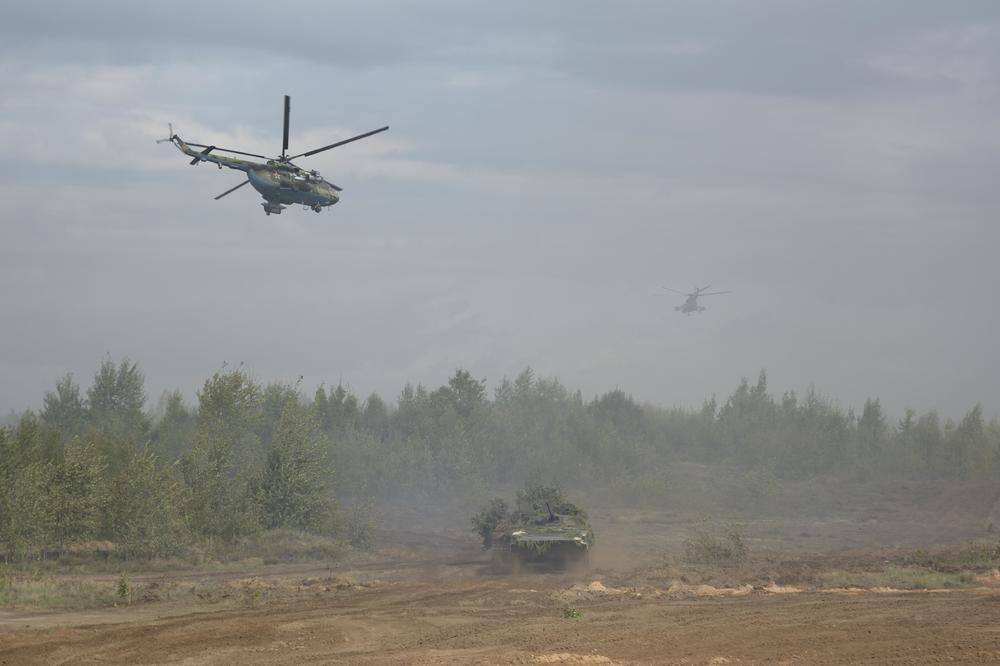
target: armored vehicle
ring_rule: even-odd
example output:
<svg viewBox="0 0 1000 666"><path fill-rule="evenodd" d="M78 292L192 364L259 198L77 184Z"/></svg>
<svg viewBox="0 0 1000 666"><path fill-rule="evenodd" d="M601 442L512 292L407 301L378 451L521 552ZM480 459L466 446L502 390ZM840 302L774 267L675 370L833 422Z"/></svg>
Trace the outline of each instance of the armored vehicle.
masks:
<svg viewBox="0 0 1000 666"><path fill-rule="evenodd" d="M590 550L594 542L594 536L585 512L566 500L558 489L544 486L534 486L518 492L516 508L510 512L504 500L496 499L473 518L473 522L483 539L484 547L492 551L494 568L498 570L519 573L529 568L545 570L563 570L584 569L589 567Z"/></svg>

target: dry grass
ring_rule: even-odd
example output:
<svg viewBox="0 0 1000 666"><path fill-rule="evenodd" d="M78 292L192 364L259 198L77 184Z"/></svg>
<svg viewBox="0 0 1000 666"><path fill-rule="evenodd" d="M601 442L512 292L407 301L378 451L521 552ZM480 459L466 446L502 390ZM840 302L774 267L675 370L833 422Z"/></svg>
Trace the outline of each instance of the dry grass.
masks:
<svg viewBox="0 0 1000 666"><path fill-rule="evenodd" d="M40 572L28 573L16 573L5 571L0 573L0 606L7 607L54 609L76 609L112 606L120 602L115 583L86 579L51 576Z"/></svg>
<svg viewBox="0 0 1000 666"><path fill-rule="evenodd" d="M835 571L827 572L820 575L820 582L824 587L841 588L865 588L928 589L944 589L970 586L976 583L976 576L973 572L965 571L953 573L945 573L919 567L899 567L891 566L882 571L867 571L863 572Z"/></svg>

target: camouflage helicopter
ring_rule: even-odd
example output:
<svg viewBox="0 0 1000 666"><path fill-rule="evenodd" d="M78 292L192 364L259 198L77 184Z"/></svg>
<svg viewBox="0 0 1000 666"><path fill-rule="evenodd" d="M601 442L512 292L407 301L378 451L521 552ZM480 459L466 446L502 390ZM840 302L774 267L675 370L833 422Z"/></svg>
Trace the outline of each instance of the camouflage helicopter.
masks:
<svg viewBox="0 0 1000 666"><path fill-rule="evenodd" d="M697 299L702 296L716 295L730 293L730 291L707 292L711 285L707 285L704 287L695 287L694 292L683 292L667 287L663 287L663 289L685 296L686 300L683 304L674 308L676 310L688 315L694 312L701 312L707 309L703 306L698 306Z"/></svg>
<svg viewBox="0 0 1000 666"><path fill-rule="evenodd" d="M210 145L184 142L169 125L170 136L156 143L171 142L182 152L191 157L190 165L208 162L246 173L247 179L214 198L218 200L249 183L266 199L262 205L266 214L280 214L287 205L300 204L310 208L317 213L338 202L341 188L325 180L318 171L304 169L294 164L292 160L317 154L388 130L388 126L383 127L300 154L288 156L290 103L290 96L284 95L284 122L282 151L280 156L272 158L261 155ZM215 151L260 158L267 161L262 163L214 154Z"/></svg>

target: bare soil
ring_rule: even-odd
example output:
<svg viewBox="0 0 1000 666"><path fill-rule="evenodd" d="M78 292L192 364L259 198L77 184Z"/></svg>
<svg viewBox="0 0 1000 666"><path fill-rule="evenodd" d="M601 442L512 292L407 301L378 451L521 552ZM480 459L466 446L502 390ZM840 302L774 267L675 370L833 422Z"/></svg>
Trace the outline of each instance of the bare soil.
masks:
<svg viewBox="0 0 1000 666"><path fill-rule="evenodd" d="M983 522L993 511L992 497L986 488L966 502L946 502L939 510L911 501L866 504L863 512L849 506L824 516L744 521L751 545L752 560L739 566L702 566L683 563L674 556L695 519L666 511L609 510L591 512L598 540L592 571L577 575L538 570L519 576L497 575L464 524L440 523L424 512L390 516L380 552L339 562L265 566L238 573L193 572L133 577L136 596L128 607L66 612L0 611L0 664L681 664L1000 663L1000 571L979 569L970 584L946 589L914 590L881 586L833 587L823 581L830 572L873 572L912 565L915 555L947 572L949 559L934 555L972 539L995 539ZM928 492L928 502L941 500Z"/></svg>
<svg viewBox="0 0 1000 666"><path fill-rule="evenodd" d="M54 622L52 616L7 618L0 632L0 664L303 664L728 664L751 663L1000 663L1000 590L988 586L950 591L820 591L778 586L760 589L685 586L643 591L583 579L574 583L556 575L514 578L478 579L462 578L449 582L390 582L352 586L286 602L212 610L143 608L66 614Z"/></svg>

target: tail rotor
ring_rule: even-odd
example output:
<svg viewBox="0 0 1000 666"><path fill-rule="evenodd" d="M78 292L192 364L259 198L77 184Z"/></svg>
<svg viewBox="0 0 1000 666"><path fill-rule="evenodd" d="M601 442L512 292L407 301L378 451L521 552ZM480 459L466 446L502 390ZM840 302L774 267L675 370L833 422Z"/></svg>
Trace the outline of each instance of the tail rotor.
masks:
<svg viewBox="0 0 1000 666"><path fill-rule="evenodd" d="M175 135L171 123L168 123L168 127L169 133L167 138L156 140L156 144L159 144L167 142L172 142Z"/></svg>

